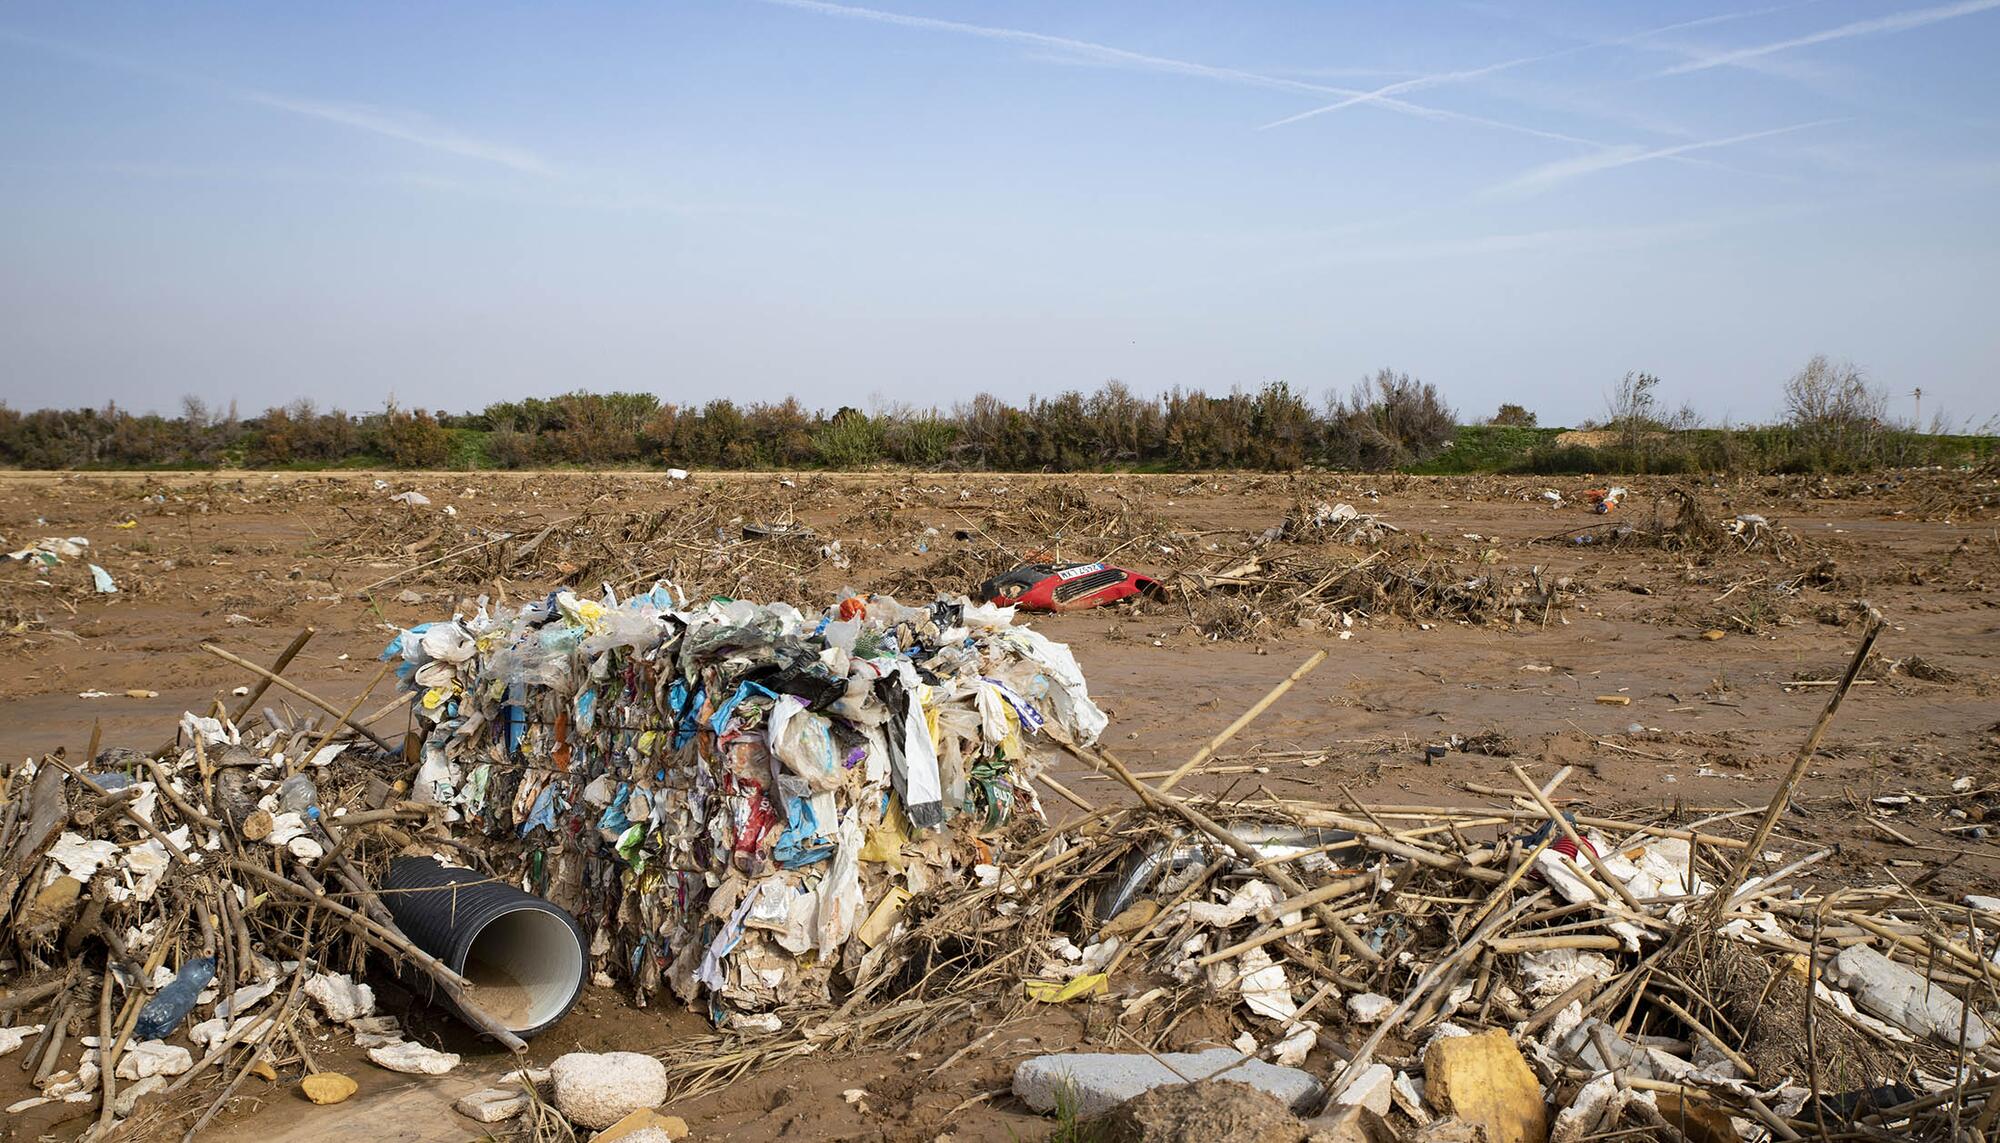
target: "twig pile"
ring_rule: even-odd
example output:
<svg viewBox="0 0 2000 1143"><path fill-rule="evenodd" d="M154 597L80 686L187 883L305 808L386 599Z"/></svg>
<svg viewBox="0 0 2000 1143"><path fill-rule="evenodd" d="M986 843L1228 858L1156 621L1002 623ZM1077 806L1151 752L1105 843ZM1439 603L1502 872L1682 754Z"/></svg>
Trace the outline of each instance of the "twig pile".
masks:
<svg viewBox="0 0 2000 1143"><path fill-rule="evenodd" d="M516 1051L525 1046L464 993L470 983L404 936L374 890L373 866L420 840L445 846L436 807L399 802L394 793L403 765L358 729L353 706L342 712L282 677L283 666L311 634L308 629L272 672L233 709L184 717L176 741L149 754L92 743L88 765L73 764L60 751L6 770L0 842L0 945L15 990L0 1003L9 1019L35 1019L24 1058L43 1094L9 1109L18 1114L45 1103L97 1109L91 1139L152 1137L192 1119L192 1139L253 1073L275 1080L277 1067L317 1072L309 1042L320 1023L305 1001L382 1046L401 1039L394 1019L369 1016L373 996L353 979L373 951L454 998L472 1021ZM307 698L334 716L326 727L273 710L251 713L271 682Z"/></svg>

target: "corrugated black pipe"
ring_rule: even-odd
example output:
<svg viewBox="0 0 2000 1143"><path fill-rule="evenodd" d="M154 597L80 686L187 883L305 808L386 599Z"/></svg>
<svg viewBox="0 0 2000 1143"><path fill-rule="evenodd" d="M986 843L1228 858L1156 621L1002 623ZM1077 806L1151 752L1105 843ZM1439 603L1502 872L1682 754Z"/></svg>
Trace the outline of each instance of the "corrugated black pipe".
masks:
<svg viewBox="0 0 2000 1143"><path fill-rule="evenodd" d="M560 907L471 869L445 866L430 858L398 858L391 863L382 897L399 927L414 943L471 981L468 997L522 1039L534 1036L562 1018L579 997L587 971L587 941L573 917ZM451 1001L432 990L429 999L451 1006Z"/></svg>

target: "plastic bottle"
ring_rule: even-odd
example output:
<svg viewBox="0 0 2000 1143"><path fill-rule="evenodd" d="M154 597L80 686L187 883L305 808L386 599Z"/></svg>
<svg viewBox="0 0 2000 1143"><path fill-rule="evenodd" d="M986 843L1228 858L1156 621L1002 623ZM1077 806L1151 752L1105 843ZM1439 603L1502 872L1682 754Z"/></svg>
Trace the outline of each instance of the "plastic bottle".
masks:
<svg viewBox="0 0 2000 1143"><path fill-rule="evenodd" d="M279 811L304 814L307 809L317 805L317 788L306 774L298 774L284 780L278 788Z"/></svg>
<svg viewBox="0 0 2000 1143"><path fill-rule="evenodd" d="M142 1008L133 1030L134 1038L141 1041L159 1039L171 1034L194 1007L201 992L215 976L216 962L213 957L203 957L185 963L175 979L157 992Z"/></svg>

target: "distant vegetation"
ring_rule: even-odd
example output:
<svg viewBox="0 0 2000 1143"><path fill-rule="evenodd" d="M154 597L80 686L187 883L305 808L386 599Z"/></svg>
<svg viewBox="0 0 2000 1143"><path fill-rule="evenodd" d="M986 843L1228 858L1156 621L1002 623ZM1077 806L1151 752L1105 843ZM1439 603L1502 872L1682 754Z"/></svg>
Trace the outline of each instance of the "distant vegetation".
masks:
<svg viewBox="0 0 2000 1143"><path fill-rule="evenodd" d="M1819 357L1783 385L1787 418L1779 425L1738 428L1704 427L1691 408L1666 409L1659 378L1634 372L1611 386L1603 419L1585 423L1584 432L1538 427L1535 413L1508 402L1483 424L1462 425L1433 385L1387 369L1315 404L1283 382L1220 396L1180 389L1158 397L1138 396L1121 383L1012 404L986 393L949 409L810 410L798 402L673 404L649 393L574 393L498 403L474 414L388 408L359 416L301 401L246 418L187 398L178 417L106 409L17 411L0 404L0 465L42 469L316 468L509 469L544 467L677 467L691 469L862 469L879 466L1026 471L1292 470L1307 467L1365 471L1571 473L1855 471L1886 466L1982 461L1994 455L1994 437L1925 432L1889 421L1886 398L1853 368Z"/></svg>

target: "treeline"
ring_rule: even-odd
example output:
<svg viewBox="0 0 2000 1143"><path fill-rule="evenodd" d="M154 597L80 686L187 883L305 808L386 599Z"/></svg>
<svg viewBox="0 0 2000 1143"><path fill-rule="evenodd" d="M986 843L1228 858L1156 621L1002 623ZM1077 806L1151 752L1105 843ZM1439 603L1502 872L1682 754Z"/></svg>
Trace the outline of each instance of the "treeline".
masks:
<svg viewBox="0 0 2000 1143"><path fill-rule="evenodd" d="M1088 394L1074 392L1012 404L985 393L950 410L811 410L794 400L742 404L725 399L680 406L646 393L574 393L498 403L467 414L395 408L358 416L300 401L247 418L188 399L179 417L107 409L18 411L0 405L0 465L55 469L237 466L263 468L379 465L413 469L647 465L715 469L861 468L884 463L926 468L1072 471L1114 467L1169 470L1227 468L1279 470L1313 465L1385 469L1420 461L1451 445L1455 416L1432 385L1386 369L1347 393L1315 404L1283 382L1221 396L1177 390L1161 397L1142 397L1115 380Z"/></svg>
<svg viewBox="0 0 2000 1143"><path fill-rule="evenodd" d="M473 414L389 408L359 415L300 401L247 418L188 398L178 416L135 414L116 408L22 412L0 405L0 465L37 469L386 467L420 469L653 466L695 469L858 469L877 465L1006 471L1331 469L1531 473L1835 472L1989 459L1995 438L1947 434L1941 418L1925 432L1892 421L1884 392L1850 366L1817 357L1782 385L1786 417L1776 426L1707 428L1689 406L1669 407L1659 378L1634 372L1613 385L1587 439L1536 426L1534 413L1510 402L1477 425L1461 426L1434 386L1390 369L1315 402L1283 382L1217 396L1194 390L1140 397L1120 382L1015 404L985 393L950 409L816 410L797 402L675 404L648 393L582 393L495 403Z"/></svg>

